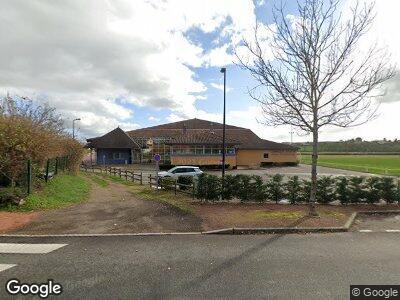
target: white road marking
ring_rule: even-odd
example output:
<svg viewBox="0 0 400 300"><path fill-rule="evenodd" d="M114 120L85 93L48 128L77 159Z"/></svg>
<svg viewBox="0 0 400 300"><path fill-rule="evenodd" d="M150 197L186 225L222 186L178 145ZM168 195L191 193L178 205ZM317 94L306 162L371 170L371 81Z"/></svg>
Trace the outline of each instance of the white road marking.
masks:
<svg viewBox="0 0 400 300"><path fill-rule="evenodd" d="M389 229L384 231L389 232L400 232L400 230L399 229L395 229L391 230Z"/></svg>
<svg viewBox="0 0 400 300"><path fill-rule="evenodd" d="M368 229L364 230L359 230L359 232L372 232L372 230L366 230Z"/></svg>
<svg viewBox="0 0 400 300"><path fill-rule="evenodd" d="M15 264L0 264L0 272L4 271L5 270L9 269L16 266Z"/></svg>
<svg viewBox="0 0 400 300"><path fill-rule="evenodd" d="M65 246L69 244L33 244L11 243L0 243L0 253L5 253L26 254L46 254Z"/></svg>

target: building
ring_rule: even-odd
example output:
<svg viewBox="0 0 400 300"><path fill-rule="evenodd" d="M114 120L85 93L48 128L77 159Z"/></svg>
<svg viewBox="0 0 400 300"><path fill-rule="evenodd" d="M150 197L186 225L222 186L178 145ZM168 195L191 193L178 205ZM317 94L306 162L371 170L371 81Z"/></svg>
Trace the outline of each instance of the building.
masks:
<svg viewBox="0 0 400 300"><path fill-rule="evenodd" d="M154 154L161 154L161 164L170 165L220 166L222 162L222 133L223 125L219 123L197 119L191 119L182 121L145 128L125 132L119 127L100 137L87 139L87 147L96 152L96 163L102 165L115 164L152 163ZM249 129L230 125L226 125L226 164L230 167L244 166L252 168L270 164L297 164L299 160L298 148L293 146L262 139Z"/></svg>

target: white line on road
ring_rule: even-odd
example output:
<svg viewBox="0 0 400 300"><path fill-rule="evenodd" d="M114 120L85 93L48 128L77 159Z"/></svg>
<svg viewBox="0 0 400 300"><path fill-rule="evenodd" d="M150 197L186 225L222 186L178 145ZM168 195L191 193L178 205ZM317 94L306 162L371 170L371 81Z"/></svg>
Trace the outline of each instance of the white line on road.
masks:
<svg viewBox="0 0 400 300"><path fill-rule="evenodd" d="M398 229L391 229L393 230L389 229L384 231L389 232L400 232L400 230Z"/></svg>
<svg viewBox="0 0 400 300"><path fill-rule="evenodd" d="M5 270L9 269L16 266L15 264L0 264L0 272L4 271Z"/></svg>
<svg viewBox="0 0 400 300"><path fill-rule="evenodd" d="M44 254L49 253L62 247L66 246L68 244L31 244L11 243L0 243L0 253L5 253L26 254Z"/></svg>
<svg viewBox="0 0 400 300"><path fill-rule="evenodd" d="M372 232L372 230L359 230L359 232Z"/></svg>

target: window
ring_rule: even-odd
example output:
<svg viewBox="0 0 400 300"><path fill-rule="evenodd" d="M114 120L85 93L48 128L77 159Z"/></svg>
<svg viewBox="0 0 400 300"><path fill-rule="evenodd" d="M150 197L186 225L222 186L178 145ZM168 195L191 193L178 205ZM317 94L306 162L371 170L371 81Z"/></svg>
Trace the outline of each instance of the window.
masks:
<svg viewBox="0 0 400 300"><path fill-rule="evenodd" d="M226 151L227 154L232 154L230 155L235 154L235 149L233 148L227 148Z"/></svg>
<svg viewBox="0 0 400 300"><path fill-rule="evenodd" d="M115 152L113 154L113 159L117 160L118 159L123 159L123 153L121 153L117 152L119 153Z"/></svg>
<svg viewBox="0 0 400 300"><path fill-rule="evenodd" d="M269 154L268 153L264 153L263 155L264 159L268 159L269 158Z"/></svg>

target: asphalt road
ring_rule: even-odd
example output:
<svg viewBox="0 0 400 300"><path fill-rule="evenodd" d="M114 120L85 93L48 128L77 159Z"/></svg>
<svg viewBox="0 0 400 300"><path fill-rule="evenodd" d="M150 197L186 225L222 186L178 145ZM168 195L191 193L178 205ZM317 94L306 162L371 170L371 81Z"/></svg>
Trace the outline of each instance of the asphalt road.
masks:
<svg viewBox="0 0 400 300"><path fill-rule="evenodd" d="M36 238L0 238L0 243L48 243L69 244L46 254L0 254L0 264L16 264L17 266L0 272L0 299L12 298L4 291L5 282L11 278L16 278L24 282L44 282L50 278L63 285L63 293L59 299L122 299L209 298L246 299L268 298L285 299L349 299L349 284L400 284L400 233L364 233L354 232L338 234L224 236L185 235L181 236L139 236Z"/></svg>

